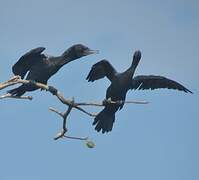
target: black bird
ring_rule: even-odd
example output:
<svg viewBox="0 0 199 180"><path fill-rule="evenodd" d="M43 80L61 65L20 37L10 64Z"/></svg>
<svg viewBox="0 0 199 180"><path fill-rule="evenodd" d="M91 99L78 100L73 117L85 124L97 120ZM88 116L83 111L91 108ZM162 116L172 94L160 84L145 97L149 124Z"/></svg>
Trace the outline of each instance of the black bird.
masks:
<svg viewBox="0 0 199 180"><path fill-rule="evenodd" d="M41 53L46 49L43 47L39 47L31 50L25 54L18 60L16 64L13 65L12 70L15 75L19 75L23 79L27 72L28 72L26 79L38 82L45 84L47 84L48 79L58 71L61 67L70 62L79 58L92 54L96 53L99 51L89 49L89 48L81 44L77 44L72 46L68 49L60 56L55 57L51 56L49 57ZM12 96L19 96L23 95L26 91L33 91L40 88L34 86L36 85L29 83L31 84L24 84L20 86L19 87L8 91Z"/></svg>
<svg viewBox="0 0 199 180"><path fill-rule="evenodd" d="M192 92L177 82L162 76L149 75L145 75L137 76L133 78L136 68L141 58L141 53L139 50L134 53L132 63L130 67L126 71L122 73L118 73L110 63L106 60L102 60L97 63L93 65L87 77L87 80L92 82L99 79L106 77L111 81L111 85L108 88L106 92L106 99L110 99L110 97L112 101L125 101L126 95L128 90L133 89L143 90L148 89L152 89L150 90L161 88L175 89L181 91L192 93ZM108 132L112 130L115 119L115 114L117 110L122 108L124 104L114 104L106 103L104 109L96 116L92 125L96 125L95 130L99 132L102 130L102 133Z"/></svg>

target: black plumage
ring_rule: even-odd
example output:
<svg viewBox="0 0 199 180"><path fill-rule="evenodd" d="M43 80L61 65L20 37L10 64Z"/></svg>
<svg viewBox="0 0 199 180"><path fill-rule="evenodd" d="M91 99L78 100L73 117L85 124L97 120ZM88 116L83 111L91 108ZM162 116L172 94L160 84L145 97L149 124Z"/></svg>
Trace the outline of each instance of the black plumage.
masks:
<svg viewBox="0 0 199 180"><path fill-rule="evenodd" d="M47 56L41 53L46 49L43 47L39 47L31 50L21 57L17 62L12 68L13 73L16 75L20 75L22 79L23 79L27 73L27 75L26 79L42 83L47 84L48 79L58 71L61 67L70 62L74 60L97 52L97 51L92 50L85 46L81 44L77 44L72 46L68 49L60 56L55 57L53 56ZM28 83L30 84L24 84L18 87L7 92L14 96L19 96L23 95L26 91L33 91L39 88L32 83Z"/></svg>
<svg viewBox="0 0 199 180"><path fill-rule="evenodd" d="M137 76L133 78L136 68L141 58L141 52L137 50L134 54L132 63L130 67L126 71L122 73L118 73L113 67L107 60L102 60L97 63L93 65L87 77L87 80L92 82L106 76L111 82L111 84L108 88L106 92L106 99L110 99L110 97L112 101L121 101L119 100L125 101L126 95L129 89L139 89L137 90L152 89L150 90L162 88L174 89L188 93L192 93L192 92L179 83L170 79L166 78L162 76L148 75ZM96 116L94 120L93 125L95 125L95 130L99 132L102 130L102 133L108 132L112 130L115 119L115 114L118 110L122 108L124 104L112 104L106 103L104 109Z"/></svg>

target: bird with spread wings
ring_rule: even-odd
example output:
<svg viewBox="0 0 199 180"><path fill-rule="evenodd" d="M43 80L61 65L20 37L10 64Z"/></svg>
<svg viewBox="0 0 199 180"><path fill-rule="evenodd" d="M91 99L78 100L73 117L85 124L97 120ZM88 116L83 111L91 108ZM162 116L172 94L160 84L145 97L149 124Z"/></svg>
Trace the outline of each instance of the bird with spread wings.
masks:
<svg viewBox="0 0 199 180"><path fill-rule="evenodd" d="M137 66L141 58L141 53L139 50L134 53L132 63L130 67L125 71L119 74L110 63L105 59L100 61L93 65L86 79L92 82L99 79L106 77L110 80L111 83L106 92L106 99L110 99L110 97L112 101L125 101L126 95L129 90L140 90L151 89L151 90L163 88L172 89L186 92L187 93L192 93L191 91L179 83L166 77L153 75L141 75L133 77ZM95 125L95 130L99 132L102 130L102 133L108 132L112 130L115 119L115 114L118 110L122 108L124 104L116 104L106 103L105 108L96 116L94 120L93 125Z"/></svg>

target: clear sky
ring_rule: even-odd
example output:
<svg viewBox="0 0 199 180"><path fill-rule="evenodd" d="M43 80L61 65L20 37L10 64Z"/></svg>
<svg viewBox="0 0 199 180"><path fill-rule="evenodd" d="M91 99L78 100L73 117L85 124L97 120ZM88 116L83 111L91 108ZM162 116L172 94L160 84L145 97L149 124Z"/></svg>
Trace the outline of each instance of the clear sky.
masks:
<svg viewBox="0 0 199 180"><path fill-rule="evenodd" d="M108 59L119 72L125 70L131 63L133 52L137 49L142 50L142 59L135 74L147 74L162 75L175 80L181 83L194 92L193 95L171 90L141 91L132 91L128 93L127 100L148 100L150 105L126 105L117 115L112 133L104 135L95 132L92 126L92 118L75 110L70 114L68 125L70 135L81 136L88 136L97 143L95 149L88 149L82 142L70 140L53 141L53 136L61 129L61 121L57 115L48 111L48 107L52 106L64 111L66 107L59 103L56 98L45 92L38 91L26 94L34 96L33 101L3 99L0 104L0 180L21 180L92 179L99 180L103 179L168 180L199 180L199 144L198 140L199 134L198 88L199 84L199 53L199 2L195 0L169 0L165 1L151 0L102 0L98 1L94 0L58 0L54 1L42 0L0 0L0 82L4 81L12 76L11 67L19 57L32 48L40 46L46 47L46 53L52 55L58 55L74 43L83 43L91 48L100 50L100 54L86 57L71 63L64 67L50 80L48 84L55 85L67 98L76 97L76 101L100 101L104 99L106 89L110 83L105 79L92 83L87 83L85 79L88 72L93 64L104 58ZM97 112L101 109L89 107L88 111Z"/></svg>

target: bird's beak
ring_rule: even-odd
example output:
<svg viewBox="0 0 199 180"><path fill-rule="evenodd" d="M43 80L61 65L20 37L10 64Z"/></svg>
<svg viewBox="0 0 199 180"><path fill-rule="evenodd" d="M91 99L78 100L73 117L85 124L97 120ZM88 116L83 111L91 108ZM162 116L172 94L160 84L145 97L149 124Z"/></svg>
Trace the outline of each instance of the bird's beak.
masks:
<svg viewBox="0 0 199 180"><path fill-rule="evenodd" d="M87 49L89 50L85 50L84 53L85 57L87 55L94 54L98 54L99 52L99 50L95 50Z"/></svg>

